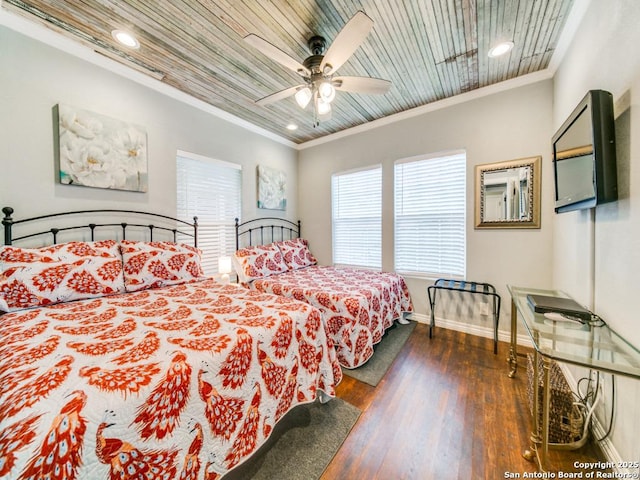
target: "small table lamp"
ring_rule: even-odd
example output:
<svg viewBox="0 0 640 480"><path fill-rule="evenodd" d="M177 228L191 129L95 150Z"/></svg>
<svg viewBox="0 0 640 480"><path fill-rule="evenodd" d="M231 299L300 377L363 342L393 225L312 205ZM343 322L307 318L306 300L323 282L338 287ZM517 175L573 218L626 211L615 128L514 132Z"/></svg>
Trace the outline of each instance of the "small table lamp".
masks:
<svg viewBox="0 0 640 480"><path fill-rule="evenodd" d="M223 256L218 258L218 270L221 274L221 282L224 284L228 284L230 280L229 273L233 272L232 271L232 266L231 257L227 256Z"/></svg>

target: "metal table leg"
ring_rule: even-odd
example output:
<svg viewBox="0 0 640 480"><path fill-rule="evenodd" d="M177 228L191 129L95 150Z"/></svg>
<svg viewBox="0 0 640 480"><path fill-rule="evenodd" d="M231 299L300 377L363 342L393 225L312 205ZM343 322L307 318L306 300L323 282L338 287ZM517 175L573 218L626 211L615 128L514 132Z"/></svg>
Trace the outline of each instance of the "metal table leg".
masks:
<svg viewBox="0 0 640 480"><path fill-rule="evenodd" d="M533 365L533 394L532 431L530 439L531 443L530 447L523 453L523 457L528 461L534 461L538 455L539 445L543 442L540 435L539 414L539 404L538 400L539 396L539 384L538 380L539 376L538 363L538 352L534 350Z"/></svg>

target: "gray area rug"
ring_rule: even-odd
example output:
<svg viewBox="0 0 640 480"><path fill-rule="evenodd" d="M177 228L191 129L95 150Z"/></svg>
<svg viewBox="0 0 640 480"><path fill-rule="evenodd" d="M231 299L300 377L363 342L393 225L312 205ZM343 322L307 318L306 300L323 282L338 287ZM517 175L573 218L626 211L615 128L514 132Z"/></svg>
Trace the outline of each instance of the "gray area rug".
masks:
<svg viewBox="0 0 640 480"><path fill-rule="evenodd" d="M297 406L286 415L275 427L269 440L246 462L224 476L221 480L274 480L316 480L320 477L346 438L361 413L359 409L338 398L334 398L324 405L319 402Z"/></svg>
<svg viewBox="0 0 640 480"><path fill-rule="evenodd" d="M341 368L344 374L375 387L383 377L404 345L406 341L415 328L417 323L412 321L408 324L401 324L397 322L386 331L381 341L374 346L374 355L363 365L354 369Z"/></svg>

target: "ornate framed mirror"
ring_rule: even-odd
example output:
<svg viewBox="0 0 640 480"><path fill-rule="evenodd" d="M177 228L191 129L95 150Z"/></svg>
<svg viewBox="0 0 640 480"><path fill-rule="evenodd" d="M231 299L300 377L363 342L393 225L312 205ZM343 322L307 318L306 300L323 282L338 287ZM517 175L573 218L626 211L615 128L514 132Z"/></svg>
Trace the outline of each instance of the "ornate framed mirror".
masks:
<svg viewBox="0 0 640 480"><path fill-rule="evenodd" d="M540 208L541 156L475 166L475 229L494 228L540 228Z"/></svg>

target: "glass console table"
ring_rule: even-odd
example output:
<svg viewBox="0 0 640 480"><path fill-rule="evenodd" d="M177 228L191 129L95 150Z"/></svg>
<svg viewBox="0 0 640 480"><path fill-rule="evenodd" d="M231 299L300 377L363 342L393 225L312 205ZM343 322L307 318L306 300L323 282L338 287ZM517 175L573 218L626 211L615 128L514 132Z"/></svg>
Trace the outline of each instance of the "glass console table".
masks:
<svg viewBox="0 0 640 480"><path fill-rule="evenodd" d="M508 359L510 366L509 378L517 373L517 321L519 317L534 345L533 378L538 379L538 360L542 356L543 372L542 403L542 425L538 424L540 389L537 381L533 381L533 430L531 438L532 445L530 450L525 451L524 456L529 460L537 459L540 469L544 471L548 470L550 379L549 373L552 360L573 364L600 371L640 379L640 351L630 344L605 324L599 326L569 322L548 320L543 314L535 313L527 301L527 294L533 294L571 298L562 291L525 288L508 285L511 298L511 342Z"/></svg>

